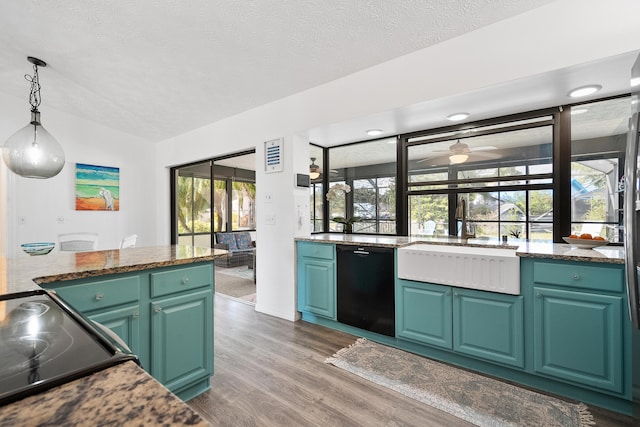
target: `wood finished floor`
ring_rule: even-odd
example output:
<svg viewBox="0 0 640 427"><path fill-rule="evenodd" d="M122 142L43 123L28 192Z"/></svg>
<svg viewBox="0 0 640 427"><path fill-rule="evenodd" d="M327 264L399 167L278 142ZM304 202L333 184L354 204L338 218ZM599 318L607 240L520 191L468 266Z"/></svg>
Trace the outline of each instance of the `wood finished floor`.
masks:
<svg viewBox="0 0 640 427"><path fill-rule="evenodd" d="M211 390L187 403L215 426L469 426L472 424L322 362L341 348L352 344L358 337L305 322L291 322L255 312L254 306L216 295L215 300L215 372L211 384ZM631 419L601 410L592 410L599 427L633 426Z"/></svg>

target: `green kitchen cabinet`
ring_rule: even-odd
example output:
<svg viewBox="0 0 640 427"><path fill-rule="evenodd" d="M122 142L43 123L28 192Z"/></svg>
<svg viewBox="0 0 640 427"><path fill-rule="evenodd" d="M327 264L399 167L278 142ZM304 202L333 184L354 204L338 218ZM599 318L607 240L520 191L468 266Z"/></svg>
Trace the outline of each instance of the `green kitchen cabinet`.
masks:
<svg viewBox="0 0 640 427"><path fill-rule="evenodd" d="M531 271L529 281L523 280L532 302L533 362L533 370L539 374L601 390L619 393L624 392L625 352L625 333L624 320L626 313L623 270L620 266L592 265L586 263L570 262L562 263L547 261L534 261L526 271Z"/></svg>
<svg viewBox="0 0 640 427"><path fill-rule="evenodd" d="M139 354L141 350L140 339L140 324L139 305L135 305L125 306L99 312L92 314L87 314L88 318L103 325L108 328L121 338L134 354Z"/></svg>
<svg viewBox="0 0 640 427"><path fill-rule="evenodd" d="M151 329L152 343L151 374L169 389L173 391L178 391L197 381L209 378L213 372L213 307L213 295L210 289L151 301Z"/></svg>
<svg viewBox="0 0 640 427"><path fill-rule="evenodd" d="M524 326L523 297L511 295L465 289L454 288L453 295L453 349L457 352L521 368L524 367Z"/></svg>
<svg viewBox="0 0 640 427"><path fill-rule="evenodd" d="M297 275L298 297L298 310L334 320L336 319L336 274L335 245L306 242L297 242Z"/></svg>
<svg viewBox="0 0 640 427"><path fill-rule="evenodd" d="M43 286L53 290L73 308L88 318L109 328L119 336L140 359L142 367L170 390L186 401L209 389L213 366L213 263L206 262L119 274L47 284Z"/></svg>
<svg viewBox="0 0 640 427"><path fill-rule="evenodd" d="M523 297L479 291L398 279L396 290L396 333L397 337L452 350L459 353L518 367L524 367L524 348Z"/></svg>
<svg viewBox="0 0 640 427"><path fill-rule="evenodd" d="M450 287L406 280L398 278L396 289L396 336L405 339L449 349L453 348L452 309L452 291Z"/></svg>
<svg viewBox="0 0 640 427"><path fill-rule="evenodd" d="M139 305L140 293L140 275L128 275L107 279L99 279L74 281L72 285L62 282L46 286L53 290L76 310L83 314L91 320L99 323L107 327L117 334L125 343L141 360L144 352L140 342L140 309Z"/></svg>

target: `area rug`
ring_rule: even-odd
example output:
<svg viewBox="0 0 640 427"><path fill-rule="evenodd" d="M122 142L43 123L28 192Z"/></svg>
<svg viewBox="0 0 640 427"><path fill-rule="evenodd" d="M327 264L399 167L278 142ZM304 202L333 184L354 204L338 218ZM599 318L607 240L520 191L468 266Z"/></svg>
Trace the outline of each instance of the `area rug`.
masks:
<svg viewBox="0 0 640 427"><path fill-rule="evenodd" d="M324 362L336 366L366 379L436 408L479 426L554 426L563 427L596 425L592 417L584 403L575 404L567 402L461 369L457 368L397 349L360 338L352 345L339 351Z"/></svg>
<svg viewBox="0 0 640 427"><path fill-rule="evenodd" d="M248 280L253 280L253 276L254 274L253 269L250 269L245 265L241 266L231 267L216 267L215 269L216 273L219 273L224 275L236 277Z"/></svg>

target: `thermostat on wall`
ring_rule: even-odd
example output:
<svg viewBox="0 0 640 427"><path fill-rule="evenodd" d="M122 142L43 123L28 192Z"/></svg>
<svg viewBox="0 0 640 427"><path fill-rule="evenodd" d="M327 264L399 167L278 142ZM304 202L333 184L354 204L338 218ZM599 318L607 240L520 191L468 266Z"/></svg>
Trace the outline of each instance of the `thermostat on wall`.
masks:
<svg viewBox="0 0 640 427"><path fill-rule="evenodd" d="M310 187L310 182L309 175L303 174L296 174L296 186L299 187L306 187L306 188Z"/></svg>
<svg viewBox="0 0 640 427"><path fill-rule="evenodd" d="M283 138L278 139L265 142L265 173L276 172L283 172Z"/></svg>

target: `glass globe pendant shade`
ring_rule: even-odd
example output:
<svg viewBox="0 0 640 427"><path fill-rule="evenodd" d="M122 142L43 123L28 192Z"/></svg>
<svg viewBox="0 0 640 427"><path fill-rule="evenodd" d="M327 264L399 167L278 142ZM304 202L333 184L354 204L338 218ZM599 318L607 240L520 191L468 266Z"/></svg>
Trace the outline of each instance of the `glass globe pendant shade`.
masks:
<svg viewBox="0 0 640 427"><path fill-rule="evenodd" d="M8 139L3 148L3 159L8 168L13 172L24 177L46 179L57 175L63 169L65 158L62 147L48 131L40 124L40 113L36 110L31 112L32 118L31 123L15 133Z"/></svg>

